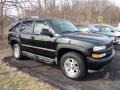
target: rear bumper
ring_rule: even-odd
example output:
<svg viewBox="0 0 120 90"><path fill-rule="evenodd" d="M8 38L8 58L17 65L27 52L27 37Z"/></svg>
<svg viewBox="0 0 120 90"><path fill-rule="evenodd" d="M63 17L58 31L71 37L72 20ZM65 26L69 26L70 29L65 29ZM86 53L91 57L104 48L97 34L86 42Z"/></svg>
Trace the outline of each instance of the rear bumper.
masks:
<svg viewBox="0 0 120 90"><path fill-rule="evenodd" d="M107 64L111 62L115 55L115 50L113 48L112 53L110 56L102 58L103 59L96 59L89 57L87 57L88 68L89 67L91 69L99 69L106 65Z"/></svg>

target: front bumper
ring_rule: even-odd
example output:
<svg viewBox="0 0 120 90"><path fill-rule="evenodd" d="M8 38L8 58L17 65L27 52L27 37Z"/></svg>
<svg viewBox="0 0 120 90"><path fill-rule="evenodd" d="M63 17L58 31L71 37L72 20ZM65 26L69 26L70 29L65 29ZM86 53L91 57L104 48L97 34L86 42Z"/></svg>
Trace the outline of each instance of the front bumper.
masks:
<svg viewBox="0 0 120 90"><path fill-rule="evenodd" d="M120 42L117 40L112 42L115 44L118 44Z"/></svg>
<svg viewBox="0 0 120 90"><path fill-rule="evenodd" d="M95 59L91 57L87 57L88 68L96 70L96 69L100 69L101 68L112 61L112 60L115 55L115 50L113 48L112 53L112 54L103 58L99 59Z"/></svg>
<svg viewBox="0 0 120 90"><path fill-rule="evenodd" d="M115 40L114 39L113 44L118 44L119 42L119 40Z"/></svg>

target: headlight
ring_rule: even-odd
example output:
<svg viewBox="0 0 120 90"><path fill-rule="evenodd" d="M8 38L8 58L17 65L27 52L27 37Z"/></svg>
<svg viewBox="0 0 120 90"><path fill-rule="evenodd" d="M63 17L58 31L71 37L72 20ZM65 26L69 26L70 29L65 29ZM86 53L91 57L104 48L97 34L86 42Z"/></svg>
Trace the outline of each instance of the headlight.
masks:
<svg viewBox="0 0 120 90"><path fill-rule="evenodd" d="M94 46L93 49L93 51L100 51L106 49L106 46Z"/></svg>

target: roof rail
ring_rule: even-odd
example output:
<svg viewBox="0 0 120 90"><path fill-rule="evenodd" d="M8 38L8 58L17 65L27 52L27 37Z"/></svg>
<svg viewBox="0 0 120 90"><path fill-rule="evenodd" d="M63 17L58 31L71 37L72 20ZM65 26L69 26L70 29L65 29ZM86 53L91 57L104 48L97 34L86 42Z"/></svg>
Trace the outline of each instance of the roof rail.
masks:
<svg viewBox="0 0 120 90"><path fill-rule="evenodd" d="M13 21L17 22L27 20L38 19L42 20L47 19L54 19L56 18L48 17L42 17L34 16L30 16L32 17L28 17L18 18Z"/></svg>
<svg viewBox="0 0 120 90"><path fill-rule="evenodd" d="M16 19L16 21L29 19L39 19L39 17L37 16L33 16L29 17L25 17Z"/></svg>

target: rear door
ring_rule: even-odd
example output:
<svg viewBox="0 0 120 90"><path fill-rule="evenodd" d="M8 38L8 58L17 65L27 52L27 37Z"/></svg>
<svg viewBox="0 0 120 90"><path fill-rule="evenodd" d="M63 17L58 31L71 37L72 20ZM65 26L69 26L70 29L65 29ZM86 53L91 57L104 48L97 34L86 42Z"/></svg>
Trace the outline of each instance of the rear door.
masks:
<svg viewBox="0 0 120 90"><path fill-rule="evenodd" d="M52 28L49 26L47 22L43 21L36 21L34 24L34 36L32 44L33 45L34 53L40 55L47 57L54 58L55 56L55 52L57 44L56 41L55 43L56 37L55 36L51 37L46 35L42 35L41 32L42 29L47 29L51 31L49 32L52 32Z"/></svg>
<svg viewBox="0 0 120 90"><path fill-rule="evenodd" d="M22 25L20 31L20 39L23 52L24 51L32 52L31 45L32 47L32 40L33 26L33 21L25 21L21 23L23 24Z"/></svg>

